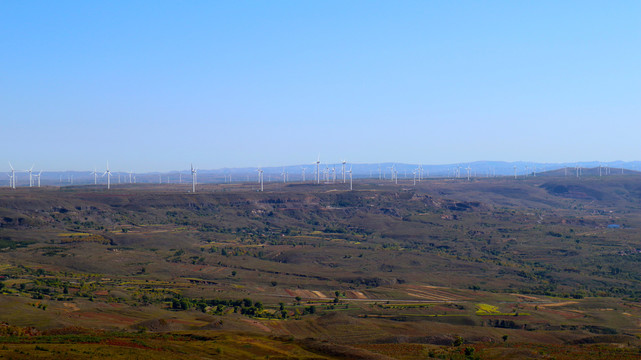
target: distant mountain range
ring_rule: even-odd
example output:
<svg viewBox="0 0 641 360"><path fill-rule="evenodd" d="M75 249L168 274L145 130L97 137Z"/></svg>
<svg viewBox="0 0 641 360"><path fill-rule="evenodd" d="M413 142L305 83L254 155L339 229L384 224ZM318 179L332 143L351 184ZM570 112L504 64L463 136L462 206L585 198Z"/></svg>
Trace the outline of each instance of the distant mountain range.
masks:
<svg viewBox="0 0 641 360"><path fill-rule="evenodd" d="M487 161L474 161L476 162L438 165L422 165L422 177L467 177L469 171L471 177L515 176L535 175L540 176L576 176L577 168L581 176L598 176L600 170L602 175L617 175L641 171L641 161L624 162L620 161L601 163L596 161L572 163L554 163ZM347 173L351 167L353 178L373 178L390 179L394 170L399 179L412 179L414 171L418 172L419 164L397 163L387 162L383 163L355 164L348 163L344 166ZM112 184L135 182L140 183L191 183L190 169L177 171L163 172L131 173L112 171ZM253 181L257 180L257 168L245 168L199 169L197 175L198 183L216 183ZM286 173L288 181L302 181L304 171L305 180L310 181L316 177L316 163L275 167L263 167L265 182L274 181L283 181L283 174ZM94 176L91 171L53 171L41 173L41 186L51 185L60 186L94 184ZM326 176L331 180L334 176L334 170L337 179L342 179L342 163L320 163L321 180ZM29 186L29 175L25 172L16 172L17 186ZM9 186L9 176L1 176L0 186ZM96 180L99 185L107 182L101 171ZM37 185L35 175L32 182Z"/></svg>

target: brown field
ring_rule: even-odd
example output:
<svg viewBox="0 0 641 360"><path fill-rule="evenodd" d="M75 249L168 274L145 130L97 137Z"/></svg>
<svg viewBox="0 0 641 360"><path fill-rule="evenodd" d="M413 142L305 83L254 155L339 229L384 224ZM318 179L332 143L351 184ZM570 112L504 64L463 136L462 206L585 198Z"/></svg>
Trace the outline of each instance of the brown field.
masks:
<svg viewBox="0 0 641 360"><path fill-rule="evenodd" d="M637 228L641 227L641 183L635 176L581 179L545 177L519 181L497 178L470 181L428 180L415 187L360 179L351 193L338 185L272 184L261 194L249 185L204 185L196 195L168 186L117 186L111 191L89 187L0 190L0 356L8 358L147 358L151 352L158 358L397 358L552 358L639 359L641 344L640 270L641 252ZM46 333L71 332L53 339ZM607 228L615 222L620 229Z"/></svg>

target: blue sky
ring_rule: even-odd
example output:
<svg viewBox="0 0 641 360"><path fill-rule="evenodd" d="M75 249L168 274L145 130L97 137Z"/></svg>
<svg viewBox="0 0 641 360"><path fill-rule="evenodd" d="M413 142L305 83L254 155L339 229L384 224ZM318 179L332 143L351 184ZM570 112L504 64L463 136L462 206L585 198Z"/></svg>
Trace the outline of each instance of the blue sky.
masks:
<svg viewBox="0 0 641 360"><path fill-rule="evenodd" d="M641 160L641 1L596 2L588 1L106 1L5 1L0 3L0 160L11 161L16 167L54 170L103 168L108 160L114 169L139 171L185 169L193 162L203 169L312 163L320 152L321 161L385 162L390 161L434 164L489 160L557 162L592 160Z"/></svg>

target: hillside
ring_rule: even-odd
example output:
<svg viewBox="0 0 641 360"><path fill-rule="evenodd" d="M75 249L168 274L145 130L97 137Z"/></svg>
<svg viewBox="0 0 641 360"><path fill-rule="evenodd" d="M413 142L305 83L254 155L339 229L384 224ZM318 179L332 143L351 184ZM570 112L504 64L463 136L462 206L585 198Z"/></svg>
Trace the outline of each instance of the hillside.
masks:
<svg viewBox="0 0 641 360"><path fill-rule="evenodd" d="M74 327L104 331L171 333L185 330L265 334L326 342L398 358L397 353L379 348L377 344L405 344L422 356L432 351L454 354L463 348L449 346L458 338L489 357L509 353L502 336L507 335L512 343L534 347L566 344L578 352L586 351L586 343L614 343L638 346L641 248L637 230L641 224L641 183L635 175L584 178L539 176L520 179L493 178L423 181L416 184L358 180L352 192L343 185L271 184L263 194L252 184L205 185L195 194L186 193L180 186L120 185L109 191L94 186L0 189L0 279L4 286L1 298L6 326L33 327L41 332Z"/></svg>

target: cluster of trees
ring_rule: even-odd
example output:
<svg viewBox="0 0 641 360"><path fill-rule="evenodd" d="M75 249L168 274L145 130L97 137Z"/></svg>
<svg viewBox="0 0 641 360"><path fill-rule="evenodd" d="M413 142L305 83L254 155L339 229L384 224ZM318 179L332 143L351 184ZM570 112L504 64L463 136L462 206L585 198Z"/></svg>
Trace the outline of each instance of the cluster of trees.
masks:
<svg viewBox="0 0 641 360"><path fill-rule="evenodd" d="M298 318L301 316L315 314L317 311L316 305L312 305L304 307L295 307L292 309L287 309L284 303L279 303L278 309L266 310L261 301L254 301L248 298L231 300L232 299L191 299L178 295L173 296L175 297L164 299L171 303L171 309L179 311L184 310L194 309L216 315L222 315L232 312L251 317L258 317L279 319Z"/></svg>
<svg viewBox="0 0 641 360"><path fill-rule="evenodd" d="M256 316L262 313L264 309L263 304L259 301L254 302L254 301L248 298L240 300L199 299L190 299L176 295L175 297L167 300L171 302L171 308L174 310L186 310L194 308L204 312L209 308L214 314L223 314L227 308L233 307L235 312L250 316Z"/></svg>

